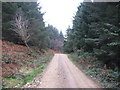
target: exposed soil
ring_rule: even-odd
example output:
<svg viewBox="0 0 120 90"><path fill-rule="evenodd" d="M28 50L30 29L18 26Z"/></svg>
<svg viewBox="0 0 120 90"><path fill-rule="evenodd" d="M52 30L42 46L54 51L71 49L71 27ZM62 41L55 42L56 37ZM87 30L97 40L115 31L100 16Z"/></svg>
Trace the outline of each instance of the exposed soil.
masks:
<svg viewBox="0 0 120 90"><path fill-rule="evenodd" d="M29 85L29 88L33 87L34 88L99 88L99 85L98 85L88 77L80 70L68 59L67 55L63 54L59 54L61 53L53 50L49 50L46 52L51 52L55 54L55 55L52 60L49 64L42 76L40 75L31 83L30 84L25 86L26 89ZM2 62L2 76L7 76L11 74L11 73L15 73L18 72L21 67L22 66L18 64L21 63L25 64L23 65L29 65L23 61L27 59L31 60L33 59L29 58L31 56L29 52L27 52L25 51L29 49L28 48L24 46L13 44L14 45L9 45L9 42L1 41L2 43L2 55L3 53ZM6 62L6 61L11 61L7 63ZM32 56L32 57L36 58L33 56Z"/></svg>
<svg viewBox="0 0 120 90"><path fill-rule="evenodd" d="M92 82L91 78L88 77L80 70L68 59L67 55L63 54L55 54L55 55L52 60L49 64L45 71L44 72L42 76L40 75L34 80L35 81L25 86L25 88L29 87L30 88L99 88L100 86L93 81Z"/></svg>

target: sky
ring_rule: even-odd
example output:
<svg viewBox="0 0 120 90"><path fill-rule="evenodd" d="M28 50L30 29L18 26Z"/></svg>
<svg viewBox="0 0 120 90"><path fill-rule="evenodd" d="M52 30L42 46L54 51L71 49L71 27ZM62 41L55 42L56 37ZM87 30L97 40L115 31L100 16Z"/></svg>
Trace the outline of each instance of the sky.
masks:
<svg viewBox="0 0 120 90"><path fill-rule="evenodd" d="M42 7L41 11L46 13L45 14L43 17L46 24L46 25L49 24L54 26L55 27L60 31L62 31L65 36L66 32L66 28L67 30L68 26L72 26L72 22L73 18L74 17L77 10L77 7L81 4L79 3L84 1L82 0L38 0L38 4L40 1L40 6Z"/></svg>

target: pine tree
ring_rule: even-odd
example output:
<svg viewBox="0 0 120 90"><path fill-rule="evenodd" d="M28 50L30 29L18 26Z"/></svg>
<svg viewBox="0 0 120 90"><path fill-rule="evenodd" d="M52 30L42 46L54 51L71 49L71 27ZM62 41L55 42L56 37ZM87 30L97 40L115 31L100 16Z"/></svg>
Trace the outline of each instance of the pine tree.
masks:
<svg viewBox="0 0 120 90"><path fill-rule="evenodd" d="M97 59L101 61L105 64L109 66L111 66L111 68L115 68L118 64L120 60L119 53L120 55L120 50L119 52L120 46L120 38L119 19L119 3L101 2L84 2L79 6L73 21L73 26L70 30L69 28L67 34L67 39L65 42L65 47L66 51L70 52L72 51L83 50L83 51L92 53L93 55L97 57Z"/></svg>

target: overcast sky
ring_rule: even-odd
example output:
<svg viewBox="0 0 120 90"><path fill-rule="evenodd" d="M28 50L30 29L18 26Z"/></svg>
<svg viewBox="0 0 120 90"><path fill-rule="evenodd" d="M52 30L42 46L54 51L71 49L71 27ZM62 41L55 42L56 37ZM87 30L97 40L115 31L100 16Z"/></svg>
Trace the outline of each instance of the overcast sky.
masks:
<svg viewBox="0 0 120 90"><path fill-rule="evenodd" d="M79 6L80 2L84 1L82 0L38 0L39 3L40 1L40 6L42 6L42 12L46 12L43 18L45 19L43 20L47 23L45 24L50 24L57 28L59 31L61 30L65 36L66 33L66 30L70 24L70 26L72 26L72 22L73 16L74 16L76 11L77 11L77 7Z"/></svg>

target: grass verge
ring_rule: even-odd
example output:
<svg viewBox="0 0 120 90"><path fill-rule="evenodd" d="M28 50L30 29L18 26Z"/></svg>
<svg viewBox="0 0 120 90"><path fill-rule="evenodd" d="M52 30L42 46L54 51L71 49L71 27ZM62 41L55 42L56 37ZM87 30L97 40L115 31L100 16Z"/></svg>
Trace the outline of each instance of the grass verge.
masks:
<svg viewBox="0 0 120 90"><path fill-rule="evenodd" d="M21 71L23 72L19 73L12 74L6 77L3 77L3 81L4 85L3 83L3 88L20 88L29 82L30 82L45 69L48 63L49 63L53 56L54 55L50 53L46 53L48 54L42 55L40 56L40 60L36 60L31 64L34 64L34 66L39 66L34 68L23 66L23 67Z"/></svg>
<svg viewBox="0 0 120 90"><path fill-rule="evenodd" d="M86 75L90 76L92 78L96 81L102 86L105 88L120 88L120 83L118 81L120 74L117 70L113 70L105 68L102 64L102 63L97 61L90 57L91 56L87 54L85 57L90 59L83 59L83 58L81 59L82 56L85 56L83 55L79 56L77 54L73 53L72 54L68 54L68 57L76 66L84 71Z"/></svg>

